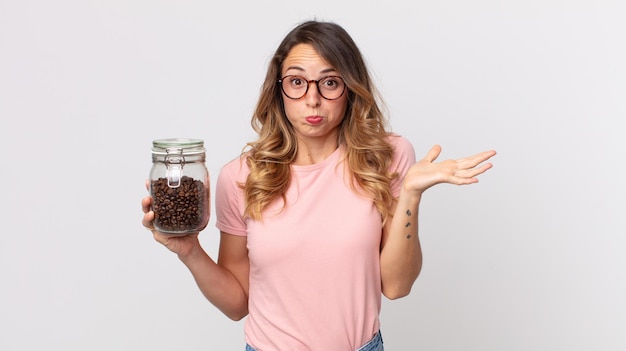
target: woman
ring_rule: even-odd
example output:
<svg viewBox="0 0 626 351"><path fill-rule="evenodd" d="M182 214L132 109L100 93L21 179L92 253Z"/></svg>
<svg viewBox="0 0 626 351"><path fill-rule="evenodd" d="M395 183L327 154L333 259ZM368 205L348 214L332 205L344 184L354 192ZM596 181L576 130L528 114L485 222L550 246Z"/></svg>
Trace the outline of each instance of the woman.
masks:
<svg viewBox="0 0 626 351"><path fill-rule="evenodd" d="M149 196L143 199L143 224L153 231L155 239L174 252L189 269L205 297L231 319L238 320L246 316L245 331L247 350L383 350L379 317L382 294L393 300L408 294L421 269L422 256L418 234L418 211L422 193L435 184L446 183L461 185L477 182L476 176L491 168L491 164L483 162L495 155L494 151L483 152L471 157L434 163L442 148L435 146L417 163L412 146L404 137L388 132L367 68L355 43L343 28L333 23L310 21L295 27L282 41L271 61L252 123L258 137L243 154L222 168L216 186L216 225L221 233L218 261L212 260L199 244L197 234L180 237L171 237L153 230Z"/></svg>

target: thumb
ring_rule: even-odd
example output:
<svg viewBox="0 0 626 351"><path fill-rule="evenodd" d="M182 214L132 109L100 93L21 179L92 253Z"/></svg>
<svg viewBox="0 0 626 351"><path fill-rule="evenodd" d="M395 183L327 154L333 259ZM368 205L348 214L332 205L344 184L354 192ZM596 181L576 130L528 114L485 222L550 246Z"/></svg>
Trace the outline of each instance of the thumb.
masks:
<svg viewBox="0 0 626 351"><path fill-rule="evenodd" d="M432 163L434 161L435 161L440 154L442 149L441 146L436 144L429 150L424 159L425 160Z"/></svg>

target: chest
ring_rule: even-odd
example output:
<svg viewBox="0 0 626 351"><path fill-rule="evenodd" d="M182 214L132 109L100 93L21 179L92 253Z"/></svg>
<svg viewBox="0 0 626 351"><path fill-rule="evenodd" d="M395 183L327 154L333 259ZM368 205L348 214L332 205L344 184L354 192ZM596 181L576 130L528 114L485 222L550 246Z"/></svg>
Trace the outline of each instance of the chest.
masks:
<svg viewBox="0 0 626 351"><path fill-rule="evenodd" d="M263 221L248 221L248 243L249 255L252 265L267 267L274 265L297 264L304 262L330 262L347 257L352 257L358 261L360 256L364 259L379 251L382 229L380 216L371 199L360 193L354 191L345 177L342 169L329 168L317 172L295 173L286 196L286 207L281 199L271 205L264 213Z"/></svg>

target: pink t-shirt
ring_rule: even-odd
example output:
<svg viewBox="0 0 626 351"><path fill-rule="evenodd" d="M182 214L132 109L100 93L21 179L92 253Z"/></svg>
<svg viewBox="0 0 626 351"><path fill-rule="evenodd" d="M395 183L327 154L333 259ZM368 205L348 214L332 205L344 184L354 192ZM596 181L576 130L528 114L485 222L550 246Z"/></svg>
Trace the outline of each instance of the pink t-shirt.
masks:
<svg viewBox="0 0 626 351"><path fill-rule="evenodd" d="M260 351L287 350L355 350L370 340L379 329L379 316L381 304L381 285L379 251L382 230L380 214L371 200L352 191L342 161L344 151L341 147L321 163L303 166L291 165L292 181L287 193L287 207L283 210L283 200L276 201L263 212L263 221L256 221L243 217L244 203L243 194L237 183L243 183L249 171L243 159L238 158L225 165L220 172L216 187L216 225L219 230L233 235L247 236L250 264L249 313L244 326L246 342ZM395 150L391 170L401 174L392 184L392 193L398 197L402 180L408 169L416 161L412 145L404 137L394 136L389 139Z"/></svg>

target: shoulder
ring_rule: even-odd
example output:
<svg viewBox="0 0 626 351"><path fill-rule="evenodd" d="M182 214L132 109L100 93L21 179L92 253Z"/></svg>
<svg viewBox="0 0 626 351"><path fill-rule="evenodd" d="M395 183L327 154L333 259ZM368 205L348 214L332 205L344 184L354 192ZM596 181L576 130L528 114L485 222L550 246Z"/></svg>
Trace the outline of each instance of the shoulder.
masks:
<svg viewBox="0 0 626 351"><path fill-rule="evenodd" d="M390 165L390 170L393 172L398 172L401 174L405 174L409 167L416 162L415 152L412 143L406 138L398 134L392 133L387 137L387 140L392 147L394 151L393 152L392 161Z"/></svg>
<svg viewBox="0 0 626 351"><path fill-rule="evenodd" d="M246 178L249 172L249 168L247 165L246 160L247 154L242 154L227 162L220 170L219 177L222 178L235 179L233 180L240 181Z"/></svg>
<svg viewBox="0 0 626 351"><path fill-rule="evenodd" d="M214 194L216 225L219 230L234 235L245 235L245 224L243 220L243 216L245 205L243 190L240 185L244 183L249 172L246 162L245 155L241 155L227 162L220 170Z"/></svg>
<svg viewBox="0 0 626 351"><path fill-rule="evenodd" d="M387 136L387 140L394 150L394 154L404 154L408 153L410 154L414 154L414 148L412 144L408 139L403 136L395 133L391 133Z"/></svg>

